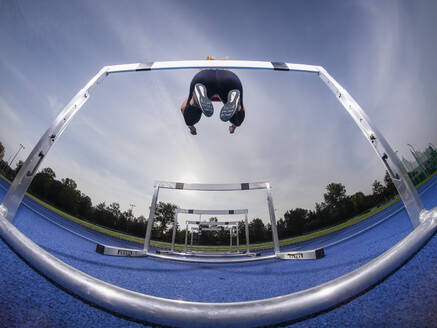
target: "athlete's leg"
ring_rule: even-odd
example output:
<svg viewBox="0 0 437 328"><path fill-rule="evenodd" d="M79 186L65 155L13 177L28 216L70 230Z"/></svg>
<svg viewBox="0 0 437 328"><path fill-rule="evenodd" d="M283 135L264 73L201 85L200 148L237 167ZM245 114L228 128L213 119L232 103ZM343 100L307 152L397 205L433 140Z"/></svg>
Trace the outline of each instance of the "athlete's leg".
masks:
<svg viewBox="0 0 437 328"><path fill-rule="evenodd" d="M200 107L203 113L208 117L212 116L214 108L210 100L215 92L215 74L213 70L203 70L194 76L191 82L188 100L188 104L195 106Z"/></svg>
<svg viewBox="0 0 437 328"><path fill-rule="evenodd" d="M190 130L190 134L196 135L197 133L196 129L194 126L200 119L203 111L207 116L211 116L213 112L213 108L212 104L209 100L209 93L215 91L215 73L210 70L203 70L196 74L193 78L190 84L189 95L182 105L181 110L185 121ZM208 98L204 99L205 93ZM201 96L195 94L201 93Z"/></svg>
<svg viewBox="0 0 437 328"><path fill-rule="evenodd" d="M235 129L241 125L245 118L245 111L244 107L241 107L241 109L236 111L234 115L229 120L232 124L229 128L229 132L232 133L234 133Z"/></svg>
<svg viewBox="0 0 437 328"><path fill-rule="evenodd" d="M189 104L188 99L186 99L181 107L181 111L183 115L185 122L190 130L190 134L196 135L197 131L194 125L199 122L200 118L201 118L202 112L200 108Z"/></svg>
<svg viewBox="0 0 437 328"><path fill-rule="evenodd" d="M200 121L200 119L202 115L202 110L198 107L193 106L189 104L188 99L186 99L182 105L181 110L182 114L184 118L185 122L190 130L190 134L196 135L197 131L193 124L195 124Z"/></svg>
<svg viewBox="0 0 437 328"><path fill-rule="evenodd" d="M217 77L218 89L219 95L223 102L225 103L220 113L220 118L224 121L228 121L235 113L237 111L241 110L243 103L242 98L243 94L243 90L241 82L237 75L230 71L222 70L217 70L216 73Z"/></svg>

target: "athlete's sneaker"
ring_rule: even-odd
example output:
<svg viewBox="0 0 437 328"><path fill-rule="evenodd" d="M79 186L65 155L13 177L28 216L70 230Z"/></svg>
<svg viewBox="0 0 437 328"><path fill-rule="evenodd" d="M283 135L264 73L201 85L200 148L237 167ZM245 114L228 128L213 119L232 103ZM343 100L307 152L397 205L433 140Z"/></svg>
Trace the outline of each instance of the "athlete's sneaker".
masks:
<svg viewBox="0 0 437 328"><path fill-rule="evenodd" d="M220 119L225 122L230 120L237 110L240 100L240 91L236 89L229 91L228 96L227 102L223 107L221 110L220 115Z"/></svg>
<svg viewBox="0 0 437 328"><path fill-rule="evenodd" d="M194 98L197 104L198 104L205 116L209 117L213 115L214 109L212 102L210 100L207 95L207 91L206 87L202 84L200 83L196 83L194 89Z"/></svg>

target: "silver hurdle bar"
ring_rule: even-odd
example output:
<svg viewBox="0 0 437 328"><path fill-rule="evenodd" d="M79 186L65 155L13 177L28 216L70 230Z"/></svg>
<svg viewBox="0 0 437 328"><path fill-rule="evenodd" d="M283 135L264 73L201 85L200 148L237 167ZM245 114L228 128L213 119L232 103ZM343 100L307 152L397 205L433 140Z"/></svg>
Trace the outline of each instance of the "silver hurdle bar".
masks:
<svg viewBox="0 0 437 328"><path fill-rule="evenodd" d="M185 214L195 214L199 215L201 221L201 215L244 215L245 219L244 221L245 225L246 245L246 253L250 253L249 229L248 226L248 209L222 210L211 210L189 209L183 209L179 208L175 210L173 226L171 247L170 251L175 253L175 246L176 232L178 224L178 218L180 213ZM237 223L236 227L237 231L236 230L237 236L237 248L239 251L239 228Z"/></svg>

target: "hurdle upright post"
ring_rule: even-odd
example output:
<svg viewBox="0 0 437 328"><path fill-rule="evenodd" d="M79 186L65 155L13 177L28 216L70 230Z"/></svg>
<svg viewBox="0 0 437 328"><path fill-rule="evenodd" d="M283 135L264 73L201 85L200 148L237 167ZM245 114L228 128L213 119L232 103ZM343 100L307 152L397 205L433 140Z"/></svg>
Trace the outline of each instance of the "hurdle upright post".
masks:
<svg viewBox="0 0 437 328"><path fill-rule="evenodd" d="M149 217L147 222L147 226L144 245L144 252L148 252L149 248L152 230L154 219L155 212L156 208L156 204L158 199L159 188L159 184L155 183L153 197L152 195L152 200L149 213Z"/></svg>
<svg viewBox="0 0 437 328"><path fill-rule="evenodd" d="M187 250L188 234L188 223L186 223L185 236L184 251L186 254Z"/></svg>
<svg viewBox="0 0 437 328"><path fill-rule="evenodd" d="M278 234L274 207L270 183L266 183L267 197L269 212L271 223L272 233L274 246L274 250L275 254L279 253L280 251Z"/></svg>
<svg viewBox="0 0 437 328"><path fill-rule="evenodd" d="M230 239L230 254L232 251L232 226L229 227Z"/></svg>
<svg viewBox="0 0 437 328"><path fill-rule="evenodd" d="M237 247L236 245L237 249L237 253L238 252L240 251L239 240L239 227L238 227L239 225L237 221L236 228L236 241L237 245L236 243Z"/></svg>
<svg viewBox="0 0 437 328"><path fill-rule="evenodd" d="M249 253L250 251L250 245L249 236L248 219L248 215L246 211L245 216L245 227L246 243L246 253Z"/></svg>
<svg viewBox="0 0 437 328"><path fill-rule="evenodd" d="M174 252L175 244L176 234L177 230L178 214L178 209L175 210L174 219L173 227L172 238L171 251Z"/></svg>

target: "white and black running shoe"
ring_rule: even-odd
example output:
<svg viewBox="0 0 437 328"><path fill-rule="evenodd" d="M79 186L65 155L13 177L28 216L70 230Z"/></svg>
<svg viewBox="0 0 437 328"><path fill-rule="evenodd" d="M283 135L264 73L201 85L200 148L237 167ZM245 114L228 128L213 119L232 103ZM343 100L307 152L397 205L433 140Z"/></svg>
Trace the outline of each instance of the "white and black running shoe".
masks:
<svg viewBox="0 0 437 328"><path fill-rule="evenodd" d="M200 83L196 83L194 89L194 98L197 103L201 109L205 116L210 117L213 115L214 109L212 102L210 100L207 95L207 91L206 87L202 84Z"/></svg>
<svg viewBox="0 0 437 328"><path fill-rule="evenodd" d="M223 107L221 110L220 115L220 119L225 122L230 120L237 110L238 106L239 106L240 96L240 91L236 89L234 90L229 91L228 96L227 102Z"/></svg>

